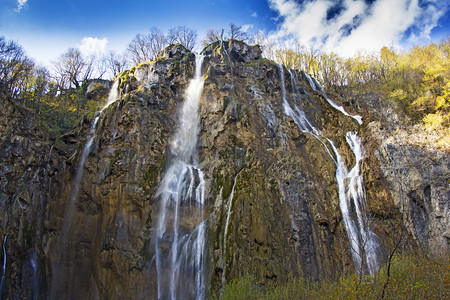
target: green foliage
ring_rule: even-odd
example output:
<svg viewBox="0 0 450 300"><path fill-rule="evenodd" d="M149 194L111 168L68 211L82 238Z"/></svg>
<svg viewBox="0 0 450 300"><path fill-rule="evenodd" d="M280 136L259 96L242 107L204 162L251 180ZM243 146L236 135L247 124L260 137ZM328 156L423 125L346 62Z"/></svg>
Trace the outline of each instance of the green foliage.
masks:
<svg viewBox="0 0 450 300"><path fill-rule="evenodd" d="M12 41L8 41L2 36L0 36L0 93L4 93L14 97L23 92L29 81L31 73L35 67L33 61L26 56L20 45Z"/></svg>
<svg viewBox="0 0 450 300"><path fill-rule="evenodd" d="M240 278L232 280L229 284L225 287L223 295L221 295L220 299L225 300L230 300L245 299L249 300L254 299L260 299L261 295L262 295L260 291L254 281L254 278L250 276L245 276Z"/></svg>
<svg viewBox="0 0 450 300"><path fill-rule="evenodd" d="M334 281L324 280L316 282L312 282L301 279L292 279L285 284L266 288L259 287L254 281L252 277L247 276L231 281L226 287L220 299L293 299L379 299L383 297L389 299L450 299L450 258L446 256L433 256L420 253L408 253L410 254L397 255L392 262L388 284L386 286L387 278L387 266L383 266L375 277L353 274Z"/></svg>
<svg viewBox="0 0 450 300"><path fill-rule="evenodd" d="M0 36L0 93L11 97L17 104L32 110L40 121L41 125L49 134L54 136L62 134L68 131L76 125L84 115L95 112L107 98L100 92L95 100L87 98L86 93L88 85L88 79L92 72L93 61L81 57L79 51L71 50L66 53L57 65L58 69L56 76L52 76L47 69L36 66L24 53L21 46ZM73 71L72 64L75 64L69 54L74 54L77 59L76 71Z"/></svg>

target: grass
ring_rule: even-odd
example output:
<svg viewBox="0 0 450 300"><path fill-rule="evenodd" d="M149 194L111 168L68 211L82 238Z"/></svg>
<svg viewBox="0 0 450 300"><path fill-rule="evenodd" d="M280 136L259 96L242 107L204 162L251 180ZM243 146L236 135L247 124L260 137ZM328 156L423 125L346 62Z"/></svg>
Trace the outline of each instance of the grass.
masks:
<svg viewBox="0 0 450 300"><path fill-rule="evenodd" d="M383 266L376 276L361 276L354 274L334 280L306 281L300 278L293 278L284 284L271 287L263 288L255 282L251 276L247 276L233 280L228 283L219 299L244 299L248 300L253 299L287 299L386 299L450 299L450 256L433 256L420 253L410 253L396 256L392 262L388 284L387 285L387 266Z"/></svg>

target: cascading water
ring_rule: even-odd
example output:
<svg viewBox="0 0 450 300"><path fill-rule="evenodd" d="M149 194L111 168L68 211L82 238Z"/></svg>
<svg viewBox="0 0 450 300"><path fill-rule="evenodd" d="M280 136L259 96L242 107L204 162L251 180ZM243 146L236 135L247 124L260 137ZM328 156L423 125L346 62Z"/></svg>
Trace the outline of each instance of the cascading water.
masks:
<svg viewBox="0 0 450 300"><path fill-rule="evenodd" d="M47 161L47 166L49 166L51 158L51 156L54 145L53 144L50 148Z"/></svg>
<svg viewBox="0 0 450 300"><path fill-rule="evenodd" d="M3 261L2 270L2 274L0 282L0 297L4 296L3 295L4 287L4 281L6 270L7 257L6 248L7 235L5 235L2 247L3 251Z"/></svg>
<svg viewBox="0 0 450 300"><path fill-rule="evenodd" d="M199 120L198 109L204 81L201 72L203 56L196 55L195 76L190 82L185 94L185 101L182 108L179 121L179 126L171 144L171 151L174 157L160 184L156 197L160 199L157 225L154 237L158 299L166 299L187 298L204 299L206 295L205 279L206 247L206 221L204 217L205 193L205 184L202 170L198 166L198 161L196 148L199 129Z"/></svg>
<svg viewBox="0 0 450 300"><path fill-rule="evenodd" d="M96 137L95 132L99 119L102 113L107 107L118 99L118 94L119 82L120 81L116 80L110 90L106 104L102 107L100 111L96 112L96 116L93 120L91 124L90 129L87 140L85 144L82 152L80 158L75 177L75 181L73 189L71 193L70 201L68 203L66 210L65 222L64 223L62 233L61 243L65 243L67 236L72 220L75 203L78 196L79 191L84 172L84 168L86 160L91 151L91 147Z"/></svg>
<svg viewBox="0 0 450 300"><path fill-rule="evenodd" d="M323 88L319 82L314 78L311 78L308 74L304 73L312 89L321 93L330 105L337 110L341 111L344 115L348 116L354 119L358 122L359 125L362 125L362 117L358 115L352 115L346 112L343 107L335 103L335 102L328 98Z"/></svg>
<svg viewBox="0 0 450 300"><path fill-rule="evenodd" d="M362 162L364 155L364 149L361 143L361 139L353 132L346 133L346 139L355 157L356 163L349 173L344 162L340 155L336 155L338 168L336 174L339 187L340 203L340 208L342 213L345 226L349 236L349 241L352 248L352 256L358 271L362 271L363 266L362 261L365 259L368 270L371 275L375 274L378 270L378 264L377 255L379 248L376 235L370 230L366 213L366 198L363 179L360 170L362 167ZM352 203L355 210L357 221L353 220L350 215L350 210ZM334 152L339 152L331 142Z"/></svg>
<svg viewBox="0 0 450 300"><path fill-rule="evenodd" d="M32 268L31 282L32 298L33 299L38 299L39 295L39 278L37 262L37 256L36 252L33 252L31 255L30 260L30 264Z"/></svg>
<svg viewBox="0 0 450 300"><path fill-rule="evenodd" d="M371 275L378 271L378 261L377 256L379 251L379 247L376 235L370 230L367 217L366 208L366 199L363 179L360 170L364 154L364 149L359 138L356 133L350 132L346 133L346 140L354 154L356 162L354 167L349 172L339 152L331 140L325 137L308 119L303 111L293 101L293 109L287 100L285 87L283 66L279 63L280 78L282 85L282 93L284 113L292 118L301 131L310 134L323 144L326 150L336 165L336 177L338 185L340 208L351 248L352 258L354 262L356 270L360 273L363 269L363 260L365 260L367 269ZM317 90L315 86L320 86L317 81L315 84L312 79L306 74L305 74L313 90ZM351 206L355 207L356 220L353 219L350 213ZM331 154L329 147L321 140L325 139L331 147L332 152L335 154L335 159ZM297 89L295 81L291 81L293 94ZM326 97L328 102L335 108L330 102L321 88L322 94ZM354 118L357 120L359 116L351 116L344 112L344 114ZM289 70L292 77L292 72Z"/></svg>
<svg viewBox="0 0 450 300"><path fill-rule="evenodd" d="M103 112L107 107L118 99L119 94L118 92L119 84L118 80L116 80L110 90L106 104L96 113L96 117L92 121L86 142L81 153L75 176L74 184L70 196L70 198L66 205L63 225L59 242L59 259L55 261L53 266L52 287L50 291L50 299L56 299L60 298L59 292L60 293L68 288L64 284L66 273L65 275L64 265L68 263L68 258L69 252L67 248L68 246L68 236L72 222L76 201L77 200L84 172L86 160L90 153L92 145L96 137L95 132L99 119ZM70 277L68 280L69 285L72 283ZM69 296L71 291L69 286Z"/></svg>
<svg viewBox="0 0 450 300"><path fill-rule="evenodd" d="M232 208L232 204L234 193L235 187L237 180L237 178L241 171L239 171L236 175L234 179L233 185L228 199L228 207L226 220L223 239L223 265L222 282L222 286L225 287L226 283L226 263L227 243L228 229L230 221L230 219Z"/></svg>
<svg viewBox="0 0 450 300"><path fill-rule="evenodd" d="M306 73L304 73L304 74L308 81L311 87L314 91L317 91L316 85L315 84L311 77L312 76L310 76Z"/></svg>
<svg viewBox="0 0 450 300"><path fill-rule="evenodd" d="M229 66L230 70L230 74L233 74L233 69L230 57L227 50L226 51L226 47L223 45L223 41L221 45L221 46L223 50L225 57L227 61L227 66ZM230 43L229 44L230 46Z"/></svg>

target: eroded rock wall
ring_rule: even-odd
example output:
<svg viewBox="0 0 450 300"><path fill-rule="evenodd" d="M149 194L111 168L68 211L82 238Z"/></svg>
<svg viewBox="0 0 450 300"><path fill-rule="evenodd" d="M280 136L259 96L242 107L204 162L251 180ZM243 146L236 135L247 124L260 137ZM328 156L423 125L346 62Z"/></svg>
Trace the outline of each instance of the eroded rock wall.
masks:
<svg viewBox="0 0 450 300"><path fill-rule="evenodd" d="M334 158L321 140L301 131L283 109L283 74L287 101L298 104L314 125L335 144L350 169L355 163L355 158L345 138L347 131L358 132L362 137L366 152L363 168L371 227L382 243L401 226L396 193L392 181L400 175L388 172L385 162L395 149L383 152L382 141L373 138L373 123L366 122L361 126L353 119L332 108L321 93L312 89L303 73L289 71L262 57L260 49L237 41L213 43L203 50L205 81L200 103L200 125L198 160L205 177L209 252L208 261L210 293L217 293L224 282L249 273L262 285L286 282L290 277L301 276L312 279L329 278L354 270L349 245L340 210ZM194 55L178 44L166 49L156 62L142 64L122 73L118 79L117 100L102 112L92 132L93 119L84 119L76 129L52 142L39 134L38 126L16 117L10 122L9 115L19 115L5 112L1 118L2 133L1 224L2 236L8 235L6 246L8 257L6 280L11 283L3 293L9 297L27 298L38 292L42 298L62 299L156 299L154 246L152 242L159 205L157 190L171 156L169 146L178 124L178 113L184 98L184 91L194 74ZM418 221L417 239L432 238L421 227L431 228L429 207L446 204L433 202L433 194L446 192L441 181L439 191L432 185L418 189L411 199L431 198L429 202L408 208ZM83 149L91 136L93 141L84 165L80 166ZM73 197L77 173L82 166L84 171L77 194ZM435 162L436 174L446 173L439 162Z"/></svg>

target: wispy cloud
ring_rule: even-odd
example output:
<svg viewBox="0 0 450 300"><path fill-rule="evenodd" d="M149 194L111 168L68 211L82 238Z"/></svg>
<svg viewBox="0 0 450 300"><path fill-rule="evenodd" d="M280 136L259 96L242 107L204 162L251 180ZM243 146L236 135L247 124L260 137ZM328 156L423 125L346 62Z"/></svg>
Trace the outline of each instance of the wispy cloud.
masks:
<svg viewBox="0 0 450 300"><path fill-rule="evenodd" d="M26 4L28 0L17 0L17 11L20 12L24 6Z"/></svg>
<svg viewBox="0 0 450 300"><path fill-rule="evenodd" d="M106 46L108 42L109 41L105 38L102 39L90 37L84 37L78 47L83 55L89 56L92 55L100 55L105 53L106 51Z"/></svg>
<svg viewBox="0 0 450 300"><path fill-rule="evenodd" d="M257 12L253 12L251 15L251 17L257 18L258 16Z"/></svg>
<svg viewBox="0 0 450 300"><path fill-rule="evenodd" d="M243 25L241 29L243 32L247 32L249 29L253 28L253 24L247 24Z"/></svg>
<svg viewBox="0 0 450 300"><path fill-rule="evenodd" d="M443 16L450 6L449 1L433 0L426 1L412 0L378 0L374 1L352 0L333 1L329 0L307 0L303 1L287 0L269 0L272 9L277 11L282 20L280 30L274 34L279 38L293 38L303 44L334 51L346 56L351 55L358 50L364 50L371 51L378 50L383 46L400 46L402 41L409 39L422 40L428 38L432 29L437 25L439 19Z"/></svg>

